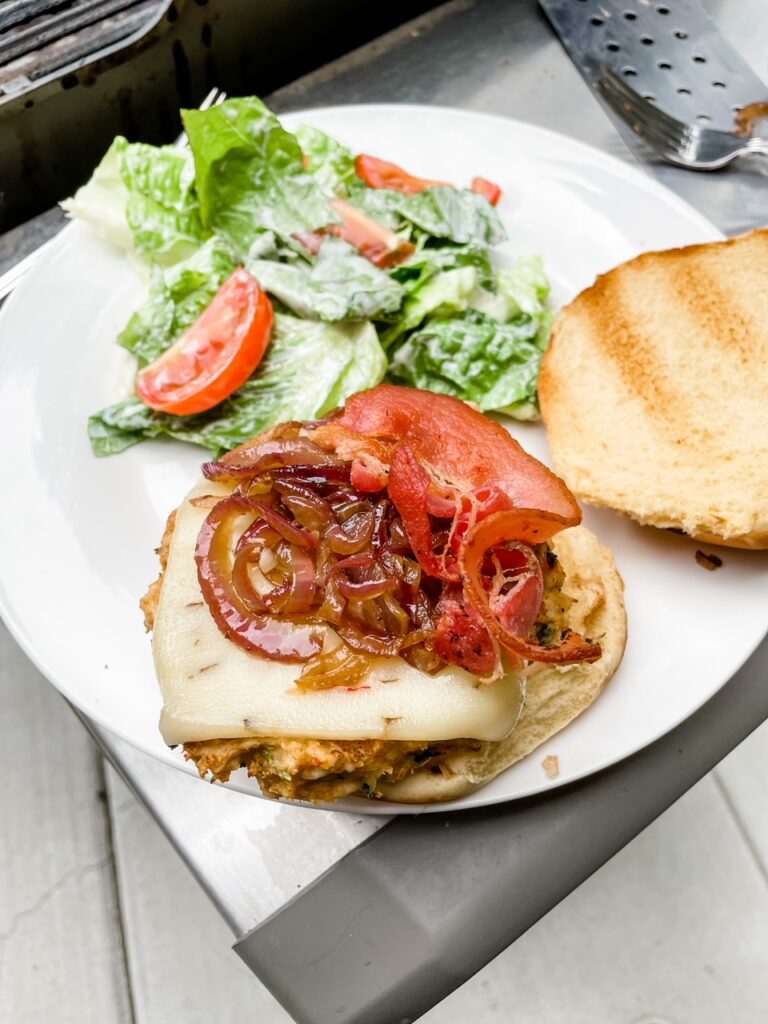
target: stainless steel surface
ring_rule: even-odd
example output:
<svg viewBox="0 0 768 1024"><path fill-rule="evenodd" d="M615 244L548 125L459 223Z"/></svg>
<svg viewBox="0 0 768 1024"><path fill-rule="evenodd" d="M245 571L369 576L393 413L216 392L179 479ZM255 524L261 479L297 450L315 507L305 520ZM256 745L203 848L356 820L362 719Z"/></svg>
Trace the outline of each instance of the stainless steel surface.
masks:
<svg viewBox="0 0 768 1024"><path fill-rule="evenodd" d="M46 249L49 242L45 242L36 249L30 252L0 276L0 302L10 294ZM212 88L200 104L200 110L206 110L213 106L217 106L226 99L226 93L216 88ZM181 132L174 141L174 145L179 148L186 148L188 140L185 133Z"/></svg>
<svg viewBox="0 0 768 1024"><path fill-rule="evenodd" d="M768 715L768 643L764 643L728 686L687 722L647 749L594 777L546 796L486 810L397 820L235 948L299 1024L407 1024L459 986L543 916L685 792ZM584 921L583 942L589 946L591 930L601 926L597 918ZM681 976L681 988L690 982Z"/></svg>
<svg viewBox="0 0 768 1024"><path fill-rule="evenodd" d="M208 786L145 757L102 731L97 734L109 755L155 815L238 934L262 923L238 950L303 1022L393 1021L410 1020L527 927L661 811L768 715L768 648L765 643L751 661L698 715L653 747L605 773L547 797L470 814L384 821L280 806ZM509 115L566 132L631 162L632 155L577 72L533 0L455 0L268 98L277 109L369 101L431 102ZM767 180L763 163L748 161L721 175L706 176L651 162L647 167L729 234L764 222ZM763 0L711 0L707 8L760 75L768 75L768 9Z"/></svg>
<svg viewBox="0 0 768 1024"><path fill-rule="evenodd" d="M686 123L671 116L634 90L623 77L607 67L602 67L596 83L597 90L613 111L656 153L668 162L694 170L719 170L739 158L753 155L768 155L768 139L741 135Z"/></svg>
<svg viewBox="0 0 768 1024"><path fill-rule="evenodd" d="M238 938L276 913L341 860L349 852L387 824L388 819L299 808L256 798L205 782L149 758L121 740L83 720L125 781L150 811L193 870Z"/></svg>
<svg viewBox="0 0 768 1024"><path fill-rule="evenodd" d="M550 16L565 33L571 21L607 14L610 27L618 29L615 14L617 7L657 18L662 30L668 25L683 60L668 71L672 81L681 70L686 74L697 74L711 68L708 60L702 65L692 59L694 43L706 44L705 58L710 52L714 33L719 33L717 46L726 68L740 71L737 80L738 89L730 103L739 106L765 97L768 92L768 49L760 26L764 25L767 11L763 0L708 0L699 6L692 0L628 0L626 5L615 0L539 0ZM627 148L663 182L699 209L727 234L735 234L768 221L764 197L768 179L768 163L760 157L741 161L736 172L718 177L716 183L707 175L693 175L687 170L665 163L642 144L618 116L612 115L615 133L605 118L601 118L602 131L598 140L588 133L587 139L618 155L627 157ZM720 87L710 85L707 89L675 94L676 100L665 92L662 106L671 114L686 120L690 114L712 113L711 127L731 129L732 120L720 121L728 113L711 105L720 102ZM604 63L611 51L596 49L593 58L585 60L583 75L587 83L592 83L597 73L597 62ZM584 93L564 94L561 84L559 94L564 100L565 109L570 112ZM655 42L646 49L657 60L665 61L658 34L650 33ZM686 19L686 38L681 40L674 37L678 17ZM570 87L576 90L577 64L571 64L572 74L567 76ZM705 20L691 20L700 6L704 10ZM725 90L735 88L729 69ZM657 7L668 8L670 15L659 14ZM695 110L694 99L706 104ZM562 44L553 35L552 40L558 49ZM552 67L560 65L552 53ZM675 88L689 88L682 81ZM690 99L691 111L684 105ZM727 49L721 48L724 37ZM564 20L558 21L560 10ZM724 80L712 77L711 82Z"/></svg>
<svg viewBox="0 0 768 1024"><path fill-rule="evenodd" d="M179 108L196 106L214 83L232 95L263 94L326 62L436 4L438 0L391 0L386 4L368 4L363 18L358 0L206 0L160 0L156 15L126 38L102 45L96 53L77 59L71 50L62 64L32 82L17 74L4 95L0 88L0 230L8 230L50 208L85 180L116 134L153 143L170 141L179 129ZM26 8L27 0L13 0L11 7ZM1 0L3 12L10 0Z"/></svg>
<svg viewBox="0 0 768 1024"><path fill-rule="evenodd" d="M507 115L564 132L633 163L633 133L616 119L624 134L618 133L574 64L567 58L560 41L533 0L454 0L409 26L404 27L273 94L272 101L279 109L295 109L344 102L430 102ZM644 146L638 157L662 182L687 200L729 235L768 221L768 163L760 158L741 162L735 172L711 178L657 161ZM707 0L706 10L760 79L768 79L768 48L759 27L765 25L768 12L764 0ZM578 9L598 0L567 0Z"/></svg>
<svg viewBox="0 0 768 1024"><path fill-rule="evenodd" d="M718 30L727 25L722 18L717 25L697 0L539 0L574 62L588 81L595 85L602 65L606 65L625 78L638 93L680 121L730 131L734 129L734 114L744 105L768 98L768 89L740 54Z"/></svg>
<svg viewBox="0 0 768 1024"><path fill-rule="evenodd" d="M51 0L41 12L36 2L30 11L28 4L16 5L13 1L2 6L17 7L21 23L0 30L0 96L28 90L35 81L92 56L136 33L157 17L161 0L83 0L75 4L64 4L57 0Z"/></svg>

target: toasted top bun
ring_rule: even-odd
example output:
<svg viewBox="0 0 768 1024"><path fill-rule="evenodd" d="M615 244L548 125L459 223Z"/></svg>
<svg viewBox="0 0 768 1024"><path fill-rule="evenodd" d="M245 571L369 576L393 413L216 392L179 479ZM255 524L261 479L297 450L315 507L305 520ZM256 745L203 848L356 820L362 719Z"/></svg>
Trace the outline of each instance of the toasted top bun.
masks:
<svg viewBox="0 0 768 1024"><path fill-rule="evenodd" d="M558 314L539 380L539 395L555 467L578 496L592 504L615 508L648 525L678 529L707 542L750 548L768 548L768 288L768 230L758 230L732 240L641 255L600 277Z"/></svg>
<svg viewBox="0 0 768 1024"><path fill-rule="evenodd" d="M603 654L597 662L537 668L528 678L522 713L513 731L501 741L484 743L477 752L459 754L446 763L446 773L417 772L398 783L380 787L385 799L402 802L422 803L457 799L485 784L502 771L529 754L588 708L602 692L615 673L623 656L627 633L622 581L611 554L586 527L579 526L560 533L550 542L562 564L565 574L564 593L573 600L568 616L570 627L601 643Z"/></svg>

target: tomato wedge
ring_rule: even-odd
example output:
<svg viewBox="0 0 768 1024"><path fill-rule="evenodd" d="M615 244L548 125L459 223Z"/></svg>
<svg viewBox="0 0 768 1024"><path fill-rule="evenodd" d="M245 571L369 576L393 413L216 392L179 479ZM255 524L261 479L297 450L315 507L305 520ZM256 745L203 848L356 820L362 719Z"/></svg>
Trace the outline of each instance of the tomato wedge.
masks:
<svg viewBox="0 0 768 1024"><path fill-rule="evenodd" d="M434 186L445 186L452 187L449 182L420 178L412 175L397 165L366 154L362 154L356 157L355 164L356 173L368 187L398 191L406 195L414 195ZM476 177L472 179L471 190L485 197L491 205L496 206L502 195L502 189L493 182L481 177Z"/></svg>
<svg viewBox="0 0 768 1024"><path fill-rule="evenodd" d="M487 199L492 206L496 206L500 199L502 194L501 188L493 182L481 177L476 177L472 179L471 190Z"/></svg>
<svg viewBox="0 0 768 1024"><path fill-rule="evenodd" d="M192 326L176 343L154 362L141 370L137 377L136 388L141 400L152 409L176 415L189 415L209 410L238 389L250 376L260 363L269 341L273 317L271 302L254 278L244 268L238 268L222 285L209 306Z"/></svg>
<svg viewBox="0 0 768 1024"><path fill-rule="evenodd" d="M408 259L414 252L416 246L367 216L351 204L341 199L332 199L331 204L342 220L319 230L299 233L294 236L312 255L318 255L324 237L330 234L340 238L357 248L362 255L379 267L390 268Z"/></svg>
<svg viewBox="0 0 768 1024"><path fill-rule="evenodd" d="M390 163L369 155L361 154L355 160L356 173L369 187L395 190L408 195L416 194L432 186L442 186L450 184L443 181L425 179L413 176L397 165Z"/></svg>
<svg viewBox="0 0 768 1024"><path fill-rule="evenodd" d="M408 444L414 456L443 480L466 491L492 485L506 493L514 506L539 509L559 516L562 522L547 535L537 537L537 541L544 541L560 529L576 525L581 521L581 512L576 500L563 481L521 447L504 428L456 398L401 386L385 384L353 396L348 400L337 422L368 437Z"/></svg>
<svg viewBox="0 0 768 1024"><path fill-rule="evenodd" d="M332 225L326 230L356 247L366 258L379 267L390 268L408 259L414 251L414 245L367 216L351 204L341 199L334 199L331 204L342 219L341 224Z"/></svg>

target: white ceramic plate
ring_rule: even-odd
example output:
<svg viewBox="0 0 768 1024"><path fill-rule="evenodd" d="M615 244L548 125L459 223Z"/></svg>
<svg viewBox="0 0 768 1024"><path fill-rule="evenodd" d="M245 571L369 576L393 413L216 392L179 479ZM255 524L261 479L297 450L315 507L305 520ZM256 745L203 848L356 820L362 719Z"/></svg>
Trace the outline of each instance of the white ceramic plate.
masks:
<svg viewBox="0 0 768 1024"><path fill-rule="evenodd" d="M94 459L86 435L87 415L119 397L125 388L123 353L112 341L141 296L142 286L124 259L79 223L66 229L15 292L0 316L0 431L4 485L0 513L0 609L15 638L57 688L92 719L149 754L188 772L180 752L166 749L157 730L160 699L137 601L159 569L154 554L166 517L196 478L204 450L172 442L147 442L113 458ZM766 555L726 550L722 569L708 573L693 560L697 544L664 532L641 528L611 512L586 511L586 522L614 552L625 581L630 637L624 662L605 694L567 729L483 789L455 804L420 807L347 800L337 808L374 813L406 813L489 804L526 796L595 772L648 744L687 717L723 685L757 645L766 630ZM499 210L510 235L502 254L541 253L552 280L554 304L559 306L604 271L644 250L717 239L719 233L695 211L637 170L569 138L516 121L435 107L381 105L321 109L284 118L289 129L305 120L359 150L400 163L416 174L466 184L478 174L500 183L504 194ZM525 447L547 461L543 427L511 425ZM560 777L548 780L541 763L550 753L559 757ZM240 774L229 785L257 795L259 789Z"/></svg>

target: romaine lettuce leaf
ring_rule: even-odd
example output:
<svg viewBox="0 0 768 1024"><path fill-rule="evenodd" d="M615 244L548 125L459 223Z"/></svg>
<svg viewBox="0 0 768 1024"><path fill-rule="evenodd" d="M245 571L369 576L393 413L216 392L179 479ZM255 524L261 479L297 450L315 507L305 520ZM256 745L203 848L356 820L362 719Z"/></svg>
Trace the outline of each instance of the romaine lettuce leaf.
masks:
<svg viewBox="0 0 768 1024"><path fill-rule="evenodd" d="M393 190L367 188L353 192L350 197L351 202L373 219L399 233L408 232L420 248L432 238L442 239L461 245L469 243L488 246L504 241L507 236L502 223L495 210L485 198L469 190L443 186L432 186L419 193L408 196Z"/></svg>
<svg viewBox="0 0 768 1024"><path fill-rule="evenodd" d="M387 359L379 341L376 331L371 324L367 324L364 329L355 334L353 357L329 394L320 414L322 415L342 405L351 395L375 386L383 381L387 368Z"/></svg>
<svg viewBox="0 0 768 1024"><path fill-rule="evenodd" d="M511 309L507 319L512 319L518 312L530 315L538 320L537 344L544 351L547 347L554 315L546 304L549 297L551 287L540 256L520 257L515 266L508 270L499 272L497 282L497 291L510 301Z"/></svg>
<svg viewBox="0 0 768 1024"><path fill-rule="evenodd" d="M144 439L166 435L205 446L217 454L234 447L277 423L288 420L310 420L322 416L357 390L374 386L383 378L386 361L371 323L331 325L276 313L271 343L261 364L252 377L233 395L208 413L185 417L153 412L136 398L113 405L89 419L89 434L95 455L115 454Z"/></svg>
<svg viewBox="0 0 768 1024"><path fill-rule="evenodd" d="M400 207L400 211L404 217L431 236L448 239L459 244L477 242L493 245L505 240L507 236L502 223L495 210L485 198L467 189L458 189L448 186L433 186L411 196L405 197Z"/></svg>
<svg viewBox="0 0 768 1024"><path fill-rule="evenodd" d="M411 385L473 401L484 411L499 410L521 419L529 419L537 416L536 387L542 352L536 343L538 324L529 314L522 314L514 323L502 324L477 310L469 309L460 316L452 318L433 318L420 330L411 335L393 357L389 371L390 376Z"/></svg>
<svg viewBox="0 0 768 1024"><path fill-rule="evenodd" d="M347 197L351 187L362 187L362 182L356 174L354 156L348 148L318 129L303 124L297 130L295 134L305 158L308 162L306 169L317 178L324 189L340 197Z"/></svg>
<svg viewBox="0 0 768 1024"><path fill-rule="evenodd" d="M147 298L141 307L133 313L126 325L117 337L117 343L135 355L141 365L154 361L168 347L173 336L173 328L175 305L160 267L154 266L152 270Z"/></svg>
<svg viewBox="0 0 768 1024"><path fill-rule="evenodd" d="M126 218L128 191L122 179L120 168L120 155L129 144L123 137L117 136L96 168L88 182L77 190L74 196L61 202L61 206L71 218L83 220L91 226L101 238L125 252L133 247L133 237Z"/></svg>
<svg viewBox="0 0 768 1024"><path fill-rule="evenodd" d="M403 205L406 199L403 193L393 190L362 187L351 192L349 201L369 217L396 233L402 233L404 229L409 227L402 211Z"/></svg>
<svg viewBox="0 0 768 1024"><path fill-rule="evenodd" d="M536 255L519 258L512 268L498 272L494 290L490 292L481 287L471 296L469 305L502 322L510 322L525 314L534 318L538 326L536 342L542 350L547 348L553 315L546 305L550 290L550 283L544 271L542 259Z"/></svg>
<svg viewBox="0 0 768 1024"><path fill-rule="evenodd" d="M259 99L252 97L229 100L206 111L190 110L181 111L195 164L197 190L203 224L210 230L226 236L243 258L261 231L270 230L285 238L339 221L318 180L304 169L302 151L296 137L285 130L276 118Z"/></svg>
<svg viewBox="0 0 768 1024"><path fill-rule="evenodd" d="M134 313L117 339L118 343L135 355L142 364L154 361L186 330L195 322L210 303L221 285L234 270L236 263L230 246L223 240L213 236L191 258L164 271L153 266L148 296L142 307Z"/></svg>
<svg viewBox="0 0 768 1024"><path fill-rule="evenodd" d="M487 246L476 243L469 243L465 245L456 245L450 244L426 247L419 250L406 262L392 269L389 274L402 284L408 293L413 293L435 274L465 266L474 267L477 272L478 285L490 288L495 288L495 272L491 262L490 250Z"/></svg>
<svg viewBox="0 0 768 1024"><path fill-rule="evenodd" d="M417 327L430 315L449 316L462 312L468 308L470 298L477 289L478 274L474 266L463 266L434 275L408 297L404 304L400 318L381 334L382 346L388 351L394 348L403 335Z"/></svg>
<svg viewBox="0 0 768 1024"><path fill-rule="evenodd" d="M248 263L248 269L264 288L300 316L329 321L348 319L370 319L396 312L401 306L405 292L400 284L357 252L352 246L339 239L330 236L324 239L316 261L313 265L301 264L290 265L267 260L259 260Z"/></svg>
<svg viewBox="0 0 768 1024"><path fill-rule="evenodd" d="M157 147L142 143L134 143L126 146L119 156L121 177L128 191L126 218L132 233L135 247L139 253L150 256L157 262L171 264L192 254L210 232L203 230L195 188L195 170L190 154L186 151L170 146Z"/></svg>
<svg viewBox="0 0 768 1024"><path fill-rule="evenodd" d="M541 312L552 288L544 269L542 257L536 255L520 257L511 269L499 271L497 284L498 290L514 301L518 311L533 315Z"/></svg>
<svg viewBox="0 0 768 1024"><path fill-rule="evenodd" d="M171 146L157 147L142 143L131 143L118 135L86 185L77 191L74 197L61 203L71 217L84 219L106 240L125 250L132 250L161 264L170 265L191 255L209 233L202 227L194 185L194 167L189 153Z"/></svg>
<svg viewBox="0 0 768 1024"><path fill-rule="evenodd" d="M238 263L230 246L224 239L215 236L210 239L189 259L169 269L165 275L175 307L174 328L177 333L187 330L201 315L225 280L232 274Z"/></svg>

